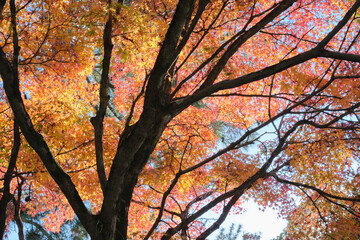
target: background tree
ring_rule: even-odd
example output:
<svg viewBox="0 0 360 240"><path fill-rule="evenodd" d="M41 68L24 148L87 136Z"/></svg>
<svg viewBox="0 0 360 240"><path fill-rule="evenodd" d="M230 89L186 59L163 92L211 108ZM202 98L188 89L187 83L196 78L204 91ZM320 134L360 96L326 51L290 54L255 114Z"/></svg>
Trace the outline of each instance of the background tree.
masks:
<svg viewBox="0 0 360 240"><path fill-rule="evenodd" d="M224 228L221 228L219 233L216 238L218 240L237 240L239 236L242 231L242 225L237 225L236 231L235 229L235 225L236 224L232 223L227 233ZM261 233L246 233L246 232L242 234L242 239L245 240L251 240L249 239L257 240L261 239Z"/></svg>
<svg viewBox="0 0 360 240"><path fill-rule="evenodd" d="M355 235L348 225L359 220L359 98L359 22L357 13L360 1L304 0L267 1L263 0L214 0L104 1L0 0L0 75L3 82L0 99L1 168L2 182L0 207L7 210L8 221L23 211L32 216L43 213L42 223L47 230L58 232L63 223L74 218L75 214L92 239L204 239L219 228L229 213L240 211L243 202L252 197L260 206L277 208L282 216L297 219L307 226L307 231L287 230L288 234L344 239ZM201 217L210 210L218 211L220 217L210 222ZM1 236L5 228L5 215L1 215ZM8 201L14 195L15 202Z"/></svg>

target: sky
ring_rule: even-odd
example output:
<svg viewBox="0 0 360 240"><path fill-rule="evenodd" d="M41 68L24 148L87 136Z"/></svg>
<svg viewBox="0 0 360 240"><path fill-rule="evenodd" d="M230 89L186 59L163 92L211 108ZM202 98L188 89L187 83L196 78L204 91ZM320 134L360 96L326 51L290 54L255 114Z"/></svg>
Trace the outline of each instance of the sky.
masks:
<svg viewBox="0 0 360 240"><path fill-rule="evenodd" d="M225 222L220 228L222 227L228 230L232 223L242 225L242 231L252 233L261 232L261 240L270 240L278 236L283 230L287 226L287 221L278 217L276 211L272 209L268 208L265 211L259 210L259 206L253 201L248 202L243 204L245 212L241 214L228 216ZM215 240L219 232L219 230L211 235L208 239L211 240Z"/></svg>

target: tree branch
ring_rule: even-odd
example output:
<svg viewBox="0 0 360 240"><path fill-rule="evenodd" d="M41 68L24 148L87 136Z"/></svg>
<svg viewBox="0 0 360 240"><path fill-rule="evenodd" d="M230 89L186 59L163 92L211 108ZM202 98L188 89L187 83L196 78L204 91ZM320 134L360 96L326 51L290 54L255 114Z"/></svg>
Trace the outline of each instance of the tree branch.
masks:
<svg viewBox="0 0 360 240"><path fill-rule="evenodd" d="M0 201L0 239L2 239L5 231L6 229L6 225L7 211L6 211L8 203L10 202L12 198L12 194L10 192L10 186L17 159L21 143L20 133L18 124L17 124L16 120L14 120L13 137L13 146L11 152L9 163L7 170L4 176L4 180L3 185L4 186L1 200Z"/></svg>
<svg viewBox="0 0 360 240"><path fill-rule="evenodd" d="M63 171L56 161L49 147L41 134L36 131L30 117L27 112L24 105L19 88L19 76L16 62L16 58L14 60L15 65L9 62L2 48L0 51L0 73L7 98L14 114L17 120L21 130L27 141L40 157L48 171L60 188L64 194L86 229L91 233L96 232L96 223L95 219L87 209L77 191L75 186L71 180L70 176ZM13 40L14 48L14 57L16 57L16 51L21 49L17 45L16 47L17 41ZM12 24L16 24L16 20L12 20ZM12 6L12 12L14 9ZM12 16L16 16L13 13Z"/></svg>
<svg viewBox="0 0 360 240"><path fill-rule="evenodd" d="M295 186L299 187L303 187L315 191L321 195L322 196L324 196L339 200L349 201L356 202L360 202L360 197L351 198L347 197L343 197L327 193L315 187L305 184L294 182L289 180L283 179L279 177L275 174L272 174L272 178L273 176L278 182Z"/></svg>
<svg viewBox="0 0 360 240"><path fill-rule="evenodd" d="M16 224L18 228L18 232L19 240L25 240L24 232L24 228L22 220L20 215L21 211L21 201L22 191L23 181L22 178L20 182L18 182L17 193L17 199L14 195L13 198L13 202L15 207L14 212L14 217Z"/></svg>
<svg viewBox="0 0 360 240"><path fill-rule="evenodd" d="M335 27L330 31L327 35L317 46L317 48L324 49L325 47L338 32L342 29L357 10L360 6L360 1L358 0L357 0L348 11Z"/></svg>
<svg viewBox="0 0 360 240"><path fill-rule="evenodd" d="M182 38L178 45L176 49L176 55L180 54L181 50L183 49L187 42L190 37L190 36L197 24L210 0L199 0L198 5L198 7L195 16L191 21L191 22L190 26L185 30L187 31L183 33ZM188 17L191 18L191 14L189 14Z"/></svg>
<svg viewBox="0 0 360 240"><path fill-rule="evenodd" d="M112 15L113 14L109 13L109 17L105 25L103 36L104 58L103 56L102 69L99 92L100 98L100 104L95 117L91 118L91 122L94 128L95 134L95 141L96 159L97 171L102 191L105 193L105 189L107 180L104 163L103 144L103 123L106 112L110 98L108 94L109 82L109 78L110 64L113 46L112 41Z"/></svg>
<svg viewBox="0 0 360 240"><path fill-rule="evenodd" d="M263 69L237 78L225 80L212 84L216 80L205 80L209 83L204 87L203 87L190 96L180 99L171 104L171 108L176 115L195 102L200 100L214 93L222 90L235 88L263 79L287 69L305 62L314 58L321 57L323 53L331 57L341 57L358 61L360 57L355 57L351 55L337 54L332 53L323 49L323 48L332 37L344 27L351 17L356 11L360 5L360 0L357 0L351 8L347 12L344 17L324 39L314 48L299 54L295 56L288 59L283 60L276 64L267 67Z"/></svg>
<svg viewBox="0 0 360 240"><path fill-rule="evenodd" d="M184 174L181 169L181 165L180 164L180 168L176 174L170 185L164 194L163 194L160 207L157 218L156 219L151 228L148 232L144 239L145 240L149 239L156 228L160 222L161 219L164 211L167 198L171 193L171 192L174 188L182 175ZM183 152L183 156L184 156L187 149L187 147L190 141L190 137L185 147Z"/></svg>
<svg viewBox="0 0 360 240"><path fill-rule="evenodd" d="M240 193L233 196L223 209L222 213L221 214L217 220L207 229L196 238L196 240L204 240L212 233L220 227L220 226L225 220L229 213L231 209L242 195L241 193Z"/></svg>
<svg viewBox="0 0 360 240"><path fill-rule="evenodd" d="M164 90L163 92L167 80L166 76L170 68L175 62L177 58L176 50L184 25L189 14L191 14L191 9L193 9L194 0L180 0L176 8L174 16L171 22L159 52L158 56L156 60L152 71L149 78L148 85L145 95L144 109L146 109L150 103L154 104L153 102L156 98L159 105L160 98L164 97ZM169 91L165 93L170 95L170 89L167 90Z"/></svg>
<svg viewBox="0 0 360 240"><path fill-rule="evenodd" d="M290 7L291 7L293 3L298 0L284 0L262 19L247 31L244 32L238 39L233 42L221 57L217 63L210 72L202 85L200 86L199 91L207 87L211 86L224 68L229 60L238 50L245 42L257 33L269 23Z"/></svg>
<svg viewBox="0 0 360 240"><path fill-rule="evenodd" d="M354 62L360 62L360 55L345 53L331 51L325 50L323 50L320 55L320 57L332 58L333 59L344 60Z"/></svg>

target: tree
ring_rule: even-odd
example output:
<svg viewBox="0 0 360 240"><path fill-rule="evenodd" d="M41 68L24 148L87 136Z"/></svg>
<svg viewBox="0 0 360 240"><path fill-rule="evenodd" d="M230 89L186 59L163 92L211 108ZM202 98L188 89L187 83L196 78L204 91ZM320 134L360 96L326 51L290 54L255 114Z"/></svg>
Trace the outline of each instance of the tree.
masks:
<svg viewBox="0 0 360 240"><path fill-rule="evenodd" d="M237 240L239 235L242 231L241 232L242 225L238 225L236 231L234 231L235 224L233 223L232 223L227 233L225 233L225 229L223 228L220 229L220 233L217 235L216 239L219 240ZM245 233L247 232L243 233L242 238L244 240L251 240L249 239L257 240L261 239L261 233Z"/></svg>
<svg viewBox="0 0 360 240"><path fill-rule="evenodd" d="M359 112L359 22L357 12L360 1L304 0L258 1L206 0L105 1L93 0L0 0L0 75L3 83L0 98L1 167L2 181L0 209L8 209L0 214L2 236L7 222L25 210L31 216L47 212L42 222L47 230L58 232L62 224L76 215L92 239L204 239L216 230L230 213L241 210L241 203L252 197L262 206L278 208L284 218L300 214L309 231L302 233L311 236L315 231L323 233L318 237L349 238L353 233L346 224L359 219ZM203 219L203 214L212 210L219 212L218 218L210 222Z"/></svg>

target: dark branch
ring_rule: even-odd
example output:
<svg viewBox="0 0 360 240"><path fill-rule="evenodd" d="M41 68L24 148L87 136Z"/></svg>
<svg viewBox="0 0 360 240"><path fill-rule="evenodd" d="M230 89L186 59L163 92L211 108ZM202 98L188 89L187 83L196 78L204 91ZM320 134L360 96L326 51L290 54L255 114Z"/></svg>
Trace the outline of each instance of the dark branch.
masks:
<svg viewBox="0 0 360 240"><path fill-rule="evenodd" d="M247 31L244 32L237 40L233 42L221 57L218 62L213 68L204 82L200 87L199 90L201 90L212 85L223 69L229 60L238 50L245 42L257 33L269 23L272 21L282 13L288 9L297 0L284 0L276 7L262 19Z"/></svg>
<svg viewBox="0 0 360 240"><path fill-rule="evenodd" d="M94 127L95 133L95 145L96 155L97 171L100 183L103 193L105 192L106 182L107 184L107 178L105 170L104 162L103 145L103 122L106 112L110 98L108 94L109 82L109 75L111 58L113 45L112 42L112 14L110 13L104 29L103 38L104 55L102 65L102 71L101 75L99 95L100 95L100 104L95 117L91 118L91 122Z"/></svg>
<svg viewBox="0 0 360 240"><path fill-rule="evenodd" d="M10 186L13 174L18 156L18 154L20 147L21 142L20 135L19 127L15 120L14 121L14 126L13 130L14 134L13 138L13 146L11 152L9 163L7 170L4 176L4 180L3 185L4 186L1 200L0 201L0 239L2 239L6 228L6 225L7 211L6 211L8 203L12 200L12 195L10 191Z"/></svg>
<svg viewBox="0 0 360 240"><path fill-rule="evenodd" d="M352 198L348 197L343 197L335 195L328 193L325 192L320 189L316 188L316 187L301 183L299 183L295 182L280 178L275 174L272 175L278 182L295 186L299 187L303 187L315 191L321 195L321 196L325 196L331 198L339 200L349 201L356 202L360 202L360 197L356 197Z"/></svg>
<svg viewBox="0 0 360 240"><path fill-rule="evenodd" d="M96 223L95 219L85 206L75 187L69 175L65 173L56 161L49 147L41 134L36 131L29 115L25 108L24 102L23 102L19 88L19 79L16 53L21 49L17 46L17 42L14 38L13 45L14 53L14 57L12 63L8 60L4 51L0 48L0 75L3 81L4 89L10 105L17 120L21 130L27 141L40 157L48 171L63 192L86 229L92 234L95 230ZM16 21L12 20L12 24L16 26ZM11 9L14 10L13 6Z"/></svg>
<svg viewBox="0 0 360 240"><path fill-rule="evenodd" d="M179 39L183 30L184 25L189 14L191 14L191 9L193 9L194 0L180 0L176 8L175 13L164 39L157 58L152 71L149 78L148 85L145 96L144 109L146 109L148 104L152 103L156 98L159 102L160 100L159 98L163 97L164 92L163 91L167 80L166 77L170 68L175 62L178 56L176 53L176 49L178 45ZM170 94L170 88L169 90L166 94Z"/></svg>
<svg viewBox="0 0 360 240"><path fill-rule="evenodd" d="M300 64L317 57L323 57L322 54L327 54L331 57L341 57L358 61L359 56L355 58L353 55L335 54L330 52L323 49L324 45L342 29L360 6L360 0L357 0L354 4L345 15L344 17L324 39L314 48L288 59L286 59L276 64L270 66L258 71L233 79L225 80L219 82L214 84L212 83L216 80L211 77L211 80L205 80L208 81L207 87L203 87L197 91L192 95L178 100L173 103L172 106L173 111L177 114L192 104L214 93L222 90L236 88L268 77L287 69Z"/></svg>
<svg viewBox="0 0 360 240"><path fill-rule="evenodd" d="M320 57L332 58L333 59L344 60L354 62L360 62L360 55L346 53L336 52L324 50L320 55Z"/></svg>

